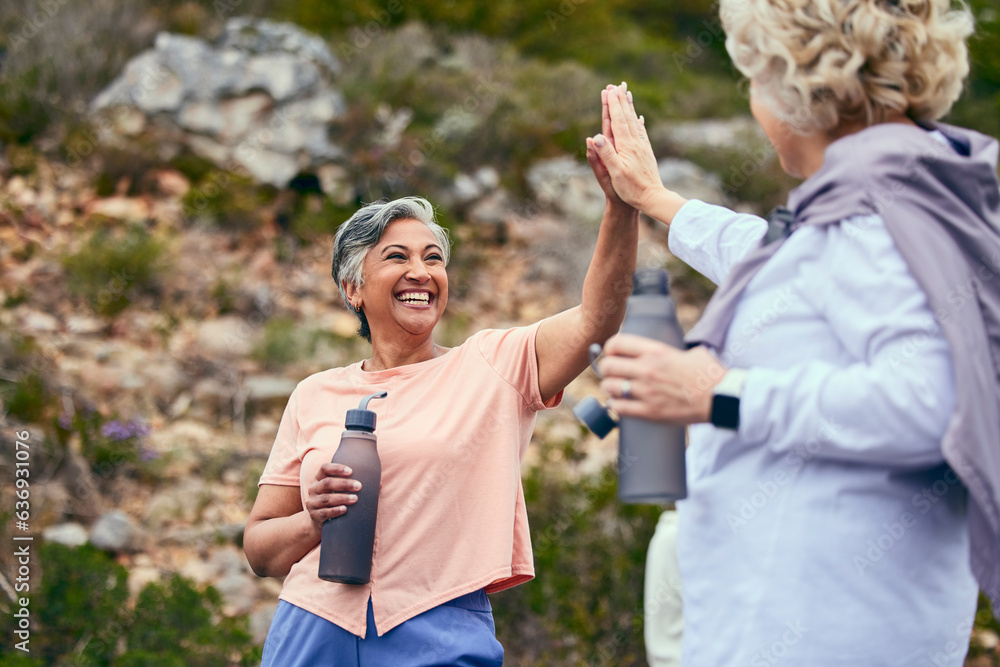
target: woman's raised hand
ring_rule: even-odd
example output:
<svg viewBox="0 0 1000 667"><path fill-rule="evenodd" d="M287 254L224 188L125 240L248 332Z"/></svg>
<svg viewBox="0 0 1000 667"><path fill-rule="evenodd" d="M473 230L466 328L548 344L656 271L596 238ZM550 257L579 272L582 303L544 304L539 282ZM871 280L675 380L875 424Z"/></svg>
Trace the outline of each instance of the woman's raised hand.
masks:
<svg viewBox="0 0 1000 667"><path fill-rule="evenodd" d="M624 82L619 86L609 85L602 93L602 134L588 140L588 159L592 147L600 159L617 195L626 203L649 214L651 202L657 194L665 190L660 177L656 159L647 135L643 118L637 116L632 101L632 96Z"/></svg>
<svg viewBox="0 0 1000 667"><path fill-rule="evenodd" d="M361 483L349 478L353 471L345 465L333 463L324 463L316 474L316 481L309 486L306 508L312 521L320 528L326 520L343 515L347 510L347 506L357 502L356 492L361 488Z"/></svg>
<svg viewBox="0 0 1000 667"><path fill-rule="evenodd" d="M598 151L593 138L587 138L586 142L587 150L586 154L588 162L597 180L606 196L607 205L625 212L635 213L635 209L620 198L613 186L611 178L606 167L598 156ZM614 135L609 116L607 112L608 108L607 103L608 89L604 89L601 94L602 104L602 131L601 136L614 145Z"/></svg>

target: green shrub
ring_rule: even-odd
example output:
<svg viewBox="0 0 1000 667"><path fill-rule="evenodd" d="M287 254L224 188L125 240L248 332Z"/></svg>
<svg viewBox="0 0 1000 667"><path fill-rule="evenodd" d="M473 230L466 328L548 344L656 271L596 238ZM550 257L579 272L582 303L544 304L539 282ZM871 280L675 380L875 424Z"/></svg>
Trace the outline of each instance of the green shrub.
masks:
<svg viewBox="0 0 1000 667"><path fill-rule="evenodd" d="M75 665L107 665L115 653L118 639L129 622L127 603L128 598L127 571L106 554L89 545L73 548L54 543L41 543L38 547L38 562L41 567L41 576L37 592L31 597L31 611L37 615L31 638L32 653L42 658L41 664L58 664L76 654Z"/></svg>
<svg viewBox="0 0 1000 667"><path fill-rule="evenodd" d="M221 229L237 231L247 231L259 228L265 219L261 209L273 201L276 191L272 186L258 185L249 176L219 169L209 169L197 182L192 182L192 186L182 199L184 216L190 220L203 217L209 220ZM198 171L195 160L185 160L184 167L194 172Z"/></svg>
<svg viewBox="0 0 1000 667"><path fill-rule="evenodd" d="M246 616L224 617L221 596L213 587L200 589L176 574L164 583L148 583L139 594L134 606L128 604L127 571L110 556L89 545L77 548L44 542L39 544L36 563L40 566L41 578L32 582L30 610L32 621L29 654L25 654L6 641L0 644L0 665L60 665L116 667L214 667L224 665L251 665L260 663L260 648L252 647ZM2 623L5 637L14 637L11 610L3 609Z"/></svg>
<svg viewBox="0 0 1000 667"><path fill-rule="evenodd" d="M693 148L685 151L680 155L711 173L717 174L724 193L736 201L750 203L763 215L775 206L786 203L788 191L801 181L787 175L781 167L776 155L769 145L754 137L748 137L737 146L722 148Z"/></svg>
<svg viewBox="0 0 1000 667"><path fill-rule="evenodd" d="M503 643L510 663L525 666L576 664L619 666L645 665L642 594L646 551L662 507L625 505L617 501L617 476L612 468L574 482L565 480L557 462L551 462L529 470L523 480L525 497L530 523L536 575L535 580L492 596L498 639ZM562 445L564 459L576 456L571 442ZM556 448L544 445L543 458Z"/></svg>
<svg viewBox="0 0 1000 667"><path fill-rule="evenodd" d="M152 144L132 142L128 149L112 147L99 147L96 152L99 169L95 186L95 191L98 196L105 197L118 193L119 186L125 186L120 194L131 196L154 192L154 187L149 173L162 165L157 153L158 147Z"/></svg>
<svg viewBox="0 0 1000 667"><path fill-rule="evenodd" d="M264 328L263 339L254 350L252 356L269 368L274 369L301 359L306 352L303 348L304 342L297 324L293 319L287 317L279 316L268 320Z"/></svg>
<svg viewBox="0 0 1000 667"><path fill-rule="evenodd" d="M237 662L249 665L260 658L259 649L249 648L251 638L245 616L230 618L222 615L222 597L211 585L202 591L175 573L165 584L152 583L147 585L138 596L134 611L134 619L129 630L125 653L115 661L116 667L213 667Z"/></svg>
<svg viewBox="0 0 1000 667"><path fill-rule="evenodd" d="M103 480L127 473L143 473L154 477L156 454L143 445L151 427L142 421L121 419L118 415L107 417L90 405L84 405L75 409L72 416L63 414L56 421L56 433L61 446L67 447L71 435L75 434L80 438L81 454L90 465L93 473Z"/></svg>
<svg viewBox="0 0 1000 667"><path fill-rule="evenodd" d="M211 295L211 299L215 303L218 314L225 314L233 312L236 308L236 302L235 295L231 286L223 278L218 278L212 288Z"/></svg>
<svg viewBox="0 0 1000 667"><path fill-rule="evenodd" d="M308 242L314 241L323 236L332 236L342 222L346 221L356 211L358 207L337 205L326 196L313 194L307 194L296 197L288 229L298 238Z"/></svg>
<svg viewBox="0 0 1000 667"><path fill-rule="evenodd" d="M55 389L47 379L50 375L51 363L44 357L33 337L4 331L0 338L0 357L5 372L0 376L0 399L3 403L3 407L10 416L25 423L41 423L49 416L56 402L57 395Z"/></svg>
<svg viewBox="0 0 1000 667"><path fill-rule="evenodd" d="M26 422L37 422L42 420L53 397L48 388L44 378L40 374L32 372L24 375L3 393L7 410L9 414Z"/></svg>
<svg viewBox="0 0 1000 667"><path fill-rule="evenodd" d="M245 496L246 502L248 507L253 505L256 500L259 490L258 482L260 477L263 473L265 464L261 461L256 461L248 464L244 472ZM240 538L242 541L242 533Z"/></svg>
<svg viewBox="0 0 1000 667"><path fill-rule="evenodd" d="M946 119L950 122L971 127L995 137L1000 136L1000 13L994 0L970 0L969 4L977 16L976 32L970 40L971 73L962 96Z"/></svg>
<svg viewBox="0 0 1000 667"><path fill-rule="evenodd" d="M40 94L44 87L43 66L36 64L15 76L5 76L0 87L0 141L18 144L26 144L39 135L46 129L54 112L50 105L45 102L45 96Z"/></svg>
<svg viewBox="0 0 1000 667"><path fill-rule="evenodd" d="M183 174L193 184L198 183L211 174L215 169L214 163L189 151L183 151L178 155L169 161L169 166Z"/></svg>
<svg viewBox="0 0 1000 667"><path fill-rule="evenodd" d="M141 225L130 225L124 229L104 227L94 232L77 252L63 257L62 263L68 275L70 288L83 298L98 315L113 317L121 312L142 295L153 295L158 293L161 273L167 268L164 261L165 244L154 237Z"/></svg>
<svg viewBox="0 0 1000 667"><path fill-rule="evenodd" d="M158 23L150 0L94 0L90 2L59 2L45 5L29 0L7 0L0 4L0 46L5 47L6 54L0 74L0 141L27 143L42 136L52 125L72 124L82 115L92 98L119 73L127 60L151 43Z"/></svg>

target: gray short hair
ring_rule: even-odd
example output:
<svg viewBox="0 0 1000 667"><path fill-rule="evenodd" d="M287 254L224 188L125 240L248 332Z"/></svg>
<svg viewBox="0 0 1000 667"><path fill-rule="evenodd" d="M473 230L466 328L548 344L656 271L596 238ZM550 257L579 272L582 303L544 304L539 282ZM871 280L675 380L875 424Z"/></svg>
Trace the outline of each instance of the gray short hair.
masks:
<svg viewBox="0 0 1000 667"><path fill-rule="evenodd" d="M358 334L370 342L370 330L364 313L352 307L343 286L344 282L360 287L364 284L363 265L367 253L376 246L390 223L400 219L415 219L425 224L432 233L442 250L443 260L446 266L450 258L451 243L447 231L436 222L433 207L426 199L419 197L405 197L391 201L381 200L364 206L338 227L334 241L334 249L331 273L336 282L342 298L347 308L356 314L361 322Z"/></svg>

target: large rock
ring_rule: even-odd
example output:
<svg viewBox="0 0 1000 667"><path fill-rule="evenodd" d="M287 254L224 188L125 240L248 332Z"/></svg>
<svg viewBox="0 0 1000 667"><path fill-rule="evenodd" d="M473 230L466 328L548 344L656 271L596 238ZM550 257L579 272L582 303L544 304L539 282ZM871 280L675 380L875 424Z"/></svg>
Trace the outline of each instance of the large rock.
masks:
<svg viewBox="0 0 1000 667"><path fill-rule="evenodd" d="M138 530L129 516L120 510L112 510L102 515L91 528L90 539L91 544L100 549L116 553L127 552L133 550L137 547L140 535Z"/></svg>
<svg viewBox="0 0 1000 667"><path fill-rule="evenodd" d="M261 408L272 407L283 407L298 384L295 380L279 376L269 375L254 375L246 378L243 382L243 388L246 393L247 402Z"/></svg>
<svg viewBox="0 0 1000 667"><path fill-rule="evenodd" d="M43 529L42 536L45 541L56 543L71 547L78 547L87 543L88 539L88 534L85 527L75 522L69 522L50 526Z"/></svg>
<svg viewBox="0 0 1000 667"><path fill-rule="evenodd" d="M213 44L196 37L166 33L158 34L154 48L133 58L115 81L92 101L92 111L110 113L116 120L105 129L129 136L135 131L124 131L121 119L130 118L129 127L154 126L134 117L136 110L161 131L187 145L191 150L227 169L242 171L261 182L283 187L300 171L316 172L321 166L343 159L343 150L328 139L328 124L345 112L343 96L331 84L342 67L321 39L290 24L240 17L229 20L222 35Z"/></svg>
<svg viewBox="0 0 1000 667"><path fill-rule="evenodd" d="M526 179L534 197L527 212L531 214L533 208L552 208L574 222L599 221L604 211L605 197L589 166L570 157L560 157L539 162L532 166L526 174ZM692 162L674 158L665 158L658 162L659 173L664 185L688 198L694 198L716 204L725 203L720 181L716 175L705 171Z"/></svg>
<svg viewBox="0 0 1000 667"><path fill-rule="evenodd" d="M181 480L171 487L162 490L153 495L145 507L144 524L150 529L162 533L166 526L179 523L186 527L199 520L200 515L204 508L213 498L212 492L207 483L198 477L189 477Z"/></svg>
<svg viewBox="0 0 1000 667"><path fill-rule="evenodd" d="M747 142L756 143L767 142L766 137L757 122L751 116L742 116L729 119L713 119L660 124L650 130L650 136L653 143L667 142L683 148L738 149L745 146Z"/></svg>
<svg viewBox="0 0 1000 667"><path fill-rule="evenodd" d="M689 199L698 199L708 203L721 205L726 203L721 183L717 175L706 171L689 161L673 158L659 159L658 166L660 177L665 186Z"/></svg>
<svg viewBox="0 0 1000 667"><path fill-rule="evenodd" d="M260 329L251 322L233 315L227 315L217 318L203 321L197 325L196 340L199 351L207 358L233 359L247 356L251 351L256 340L260 335Z"/></svg>
<svg viewBox="0 0 1000 667"><path fill-rule="evenodd" d="M538 210L552 208L562 213L574 221L600 221L604 210L605 196L588 165L578 161L571 157L566 156L541 161L533 165L526 174L526 179L534 197L526 212L528 217Z"/></svg>

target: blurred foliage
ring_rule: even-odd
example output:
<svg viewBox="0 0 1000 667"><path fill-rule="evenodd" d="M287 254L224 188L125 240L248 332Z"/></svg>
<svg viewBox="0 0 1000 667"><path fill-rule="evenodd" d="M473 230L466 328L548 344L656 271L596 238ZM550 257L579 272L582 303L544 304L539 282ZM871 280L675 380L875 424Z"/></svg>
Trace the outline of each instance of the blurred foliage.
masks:
<svg viewBox="0 0 1000 667"><path fill-rule="evenodd" d="M780 204L785 204L788 191L800 182L785 173L781 167L776 154L770 145L749 139L731 147L695 147L681 151L681 157L694 163L711 173L718 174L722 191L731 201L752 203L755 209L763 214Z"/></svg>
<svg viewBox="0 0 1000 667"><path fill-rule="evenodd" d="M254 14L292 21L324 37L347 66L339 82L350 106L334 130L348 153L361 200L440 190L460 171L492 163L515 191L526 165L542 157L568 152L580 156L582 138L599 130L597 91L606 83L627 80L646 119L723 117L748 112L746 99L725 53L714 2L539 0L205 0L69 0L49 5L38 28L27 23L40 9L32 0L6 0L0 7L0 133L13 173L28 174L34 169L27 146L49 137L65 144L87 128L79 123L89 102L160 29L211 37L230 14ZM645 552L660 509L618 504L613 470L570 482L557 464L527 470L523 481L535 550L536 580L493 596L498 633L512 664L643 664L641 587ZM226 664L248 646L243 621L221 622L218 595L197 592L180 579L146 587L134 609L128 608L124 569L96 550L41 545L41 560L47 572L31 606L39 615L33 636L45 654L26 661L6 643L0 645L0 664L58 664L73 655L77 664ZM117 315L139 294L156 292L164 248L140 226L95 231L77 254L63 258L70 285L102 315ZM276 193L185 153L172 162L193 184L183 202L188 218L203 216L224 229L248 231L260 225ZM948 120L1000 136L1000 17L995 0L968 0L979 21L971 46L972 72L964 94ZM0 378L0 395L12 417L30 422L48 418L55 402L31 339L0 336L0 355L17 379ZM772 161L743 179L731 171L738 154L704 151L684 156L717 171L735 198L768 206L788 186ZM142 193L153 157L102 150L97 193ZM304 240L331 233L350 210L310 195L296 198L286 213L287 229ZM273 366L291 362L317 344L317 336L299 335L291 321L275 317L267 326L258 357ZM1000 633L1000 626L981 601L976 627ZM232 289L221 283L212 295L223 312L233 306ZM573 458L573 447L548 444L542 458ZM91 448L93 461L120 455ZM101 426L82 423L73 427L82 435Z"/></svg>
<svg viewBox="0 0 1000 667"><path fill-rule="evenodd" d="M0 86L0 141L16 143L27 143L44 131L52 119L53 109L44 95L33 93L44 88L42 66L32 65L16 77L4 77Z"/></svg>
<svg viewBox="0 0 1000 667"><path fill-rule="evenodd" d="M155 32L155 24L147 20L152 4L127 0L67 0L63 2L39 3L32 0L6 0L0 7L0 44L5 50L0 77L0 141L26 143L37 137L54 121L67 121L78 117L94 95L116 75L128 59L151 42Z"/></svg>
<svg viewBox="0 0 1000 667"><path fill-rule="evenodd" d="M133 621L129 630L125 652L114 664L120 667L212 667L229 664L251 665L259 663L260 649L251 648L247 617L227 617L222 614L223 601L218 591L210 586L202 591L175 573L165 584L150 583L141 591L135 605Z"/></svg>
<svg viewBox="0 0 1000 667"><path fill-rule="evenodd" d="M104 553L91 546L72 548L53 543L41 543L36 554L43 573L31 598L31 611L36 615L32 629L32 652L42 659L41 664L59 664L60 659L79 653L83 665L106 665L115 653L117 641L127 623L128 577L127 570Z"/></svg>
<svg viewBox="0 0 1000 667"><path fill-rule="evenodd" d="M184 217L189 220L204 218L221 229L246 232L259 228L265 221L264 208L274 200L277 191L271 186L257 184L247 175L216 168L200 169L198 159L189 158L178 163L185 168L187 176L200 175L197 179L192 178L191 187L182 199Z"/></svg>
<svg viewBox="0 0 1000 667"><path fill-rule="evenodd" d="M303 358L306 354L304 337L295 320L288 317L277 316L268 319L264 327L262 340L253 351L252 356L265 365L266 368L273 370Z"/></svg>
<svg viewBox="0 0 1000 667"><path fill-rule="evenodd" d="M306 241L314 241L321 237L333 235L341 223L347 220L358 209L352 201L350 206L339 205L326 196L314 193L307 193L296 196L292 203L285 222L289 231L293 233L296 238Z"/></svg>
<svg viewBox="0 0 1000 667"><path fill-rule="evenodd" d="M176 574L163 583L149 583L141 590L134 605L129 604L128 572L109 555L89 545L73 548L55 543L42 542L32 558L41 571L41 578L32 578L30 603L31 625L30 654L24 654L7 641L0 644L0 665L69 665L113 667L199 667L259 664L260 648L251 647L247 616L227 617L223 615L221 595L213 588L200 589ZM14 637L13 603L5 599L1 625L6 638Z"/></svg>
<svg viewBox="0 0 1000 667"><path fill-rule="evenodd" d="M490 163L508 177L507 185L520 190L519 176L536 158L580 151L580 138L593 132L595 116L598 120L600 79L585 67L569 62L552 65L523 57L507 45L478 36L455 36L418 24L410 24L396 32L380 33L371 38L367 47L353 55L352 65L340 81L350 105L348 117L341 121L338 136L348 153L361 198L366 201L405 194L447 190L456 174Z"/></svg>
<svg viewBox="0 0 1000 667"><path fill-rule="evenodd" d="M983 635L989 633L996 638L1000 638L1000 623L994 618L988 597L980 592L974 623L975 629L968 653L968 659L980 659L976 664L988 665L995 667L1000 664L1000 647L987 640L983 642Z"/></svg>
<svg viewBox="0 0 1000 667"><path fill-rule="evenodd" d="M573 62L603 83L628 80L649 119L724 116L746 112L745 100L733 92L738 77L727 59L715 1L697 0L680 4L665 1L613 0L598 3L581 0L499 0L485 4L476 0L284 0L197 0L134 1L124 0L70 0L42 8L30 0L7 0L0 11L0 48L6 48L6 57L0 70L0 141L25 143L42 134L51 122L79 118L92 97L119 72L126 59L150 45L158 29L210 37L234 14L256 14L293 22L328 39L335 53L353 69L355 57L364 57L373 42L414 20L446 35L483 35L530 60L552 64ZM973 68L966 93L953 119L995 135L1000 129L1000 25L994 0L969 0L978 20L977 34L971 41ZM536 102L560 99L551 88L542 86L524 90ZM434 112L417 98L407 104L421 113Z"/></svg>
<svg viewBox="0 0 1000 667"><path fill-rule="evenodd" d="M270 5L272 15L296 22L330 39L340 57L349 62L359 49L365 49L372 37L415 20L457 34L474 33L506 41L520 53L551 62L574 60L596 71L610 82L626 79L632 82L657 81L661 88L650 87L644 103L665 109L685 101L672 99L671 88L663 85L674 78L697 78L706 85L705 75L729 79L722 40L712 37L706 47L698 47L699 61L679 67L673 54L688 48L686 38L711 29L716 14L712 0L696 0L680 4L663 1L613 0L598 3L581 0L499 0L487 3L470 0L345 0L334 4L317 0L293 0Z"/></svg>
<svg viewBox="0 0 1000 667"><path fill-rule="evenodd" d="M576 481L567 480L559 462L578 457L573 439L562 443L541 445L544 463L525 472L523 484L530 524L536 576L531 582L491 596L499 640L504 644L507 662L524 667L579 664L617 666L646 665L643 639L642 596L646 550L663 507L621 504L617 499L617 476L612 467Z"/></svg>
<svg viewBox="0 0 1000 667"><path fill-rule="evenodd" d="M3 331L0 337L0 358L2 365L0 377L0 415L5 410L9 416L24 423L41 423L52 413L57 400L57 392L49 379L53 377L51 362L47 359L33 337L24 335L18 332Z"/></svg>
<svg viewBox="0 0 1000 667"><path fill-rule="evenodd" d="M54 430L57 442L65 451L72 437L79 438L80 452L97 478L105 482L118 475L141 474L148 479L155 478L159 467L156 452L145 447L145 439L150 430L149 426L140 420L123 419L116 413L106 417L90 403L78 401L79 405L64 401L64 406L73 405L73 414L61 414L55 421Z"/></svg>
<svg viewBox="0 0 1000 667"><path fill-rule="evenodd" d="M155 182L152 177L152 172L162 166L163 162L159 156L156 145L133 142L127 149L102 145L98 149L95 156L96 170L95 194L101 197L116 195L133 196L155 192Z"/></svg>
<svg viewBox="0 0 1000 667"><path fill-rule="evenodd" d="M165 244L149 233L143 225L132 224L122 228L108 224L96 230L76 253L66 255L61 259L68 276L70 289L83 297L98 315L115 317L142 295L156 295L161 275L167 268L164 260Z"/></svg>
<svg viewBox="0 0 1000 667"><path fill-rule="evenodd" d="M967 0L977 19L976 32L970 40L971 72L962 97L946 120L955 124L971 127L996 137L1000 137L1000 7L995 0Z"/></svg>

